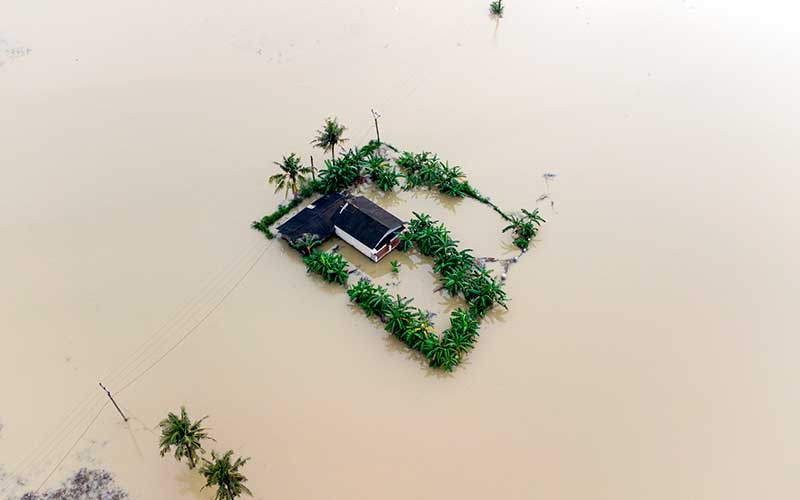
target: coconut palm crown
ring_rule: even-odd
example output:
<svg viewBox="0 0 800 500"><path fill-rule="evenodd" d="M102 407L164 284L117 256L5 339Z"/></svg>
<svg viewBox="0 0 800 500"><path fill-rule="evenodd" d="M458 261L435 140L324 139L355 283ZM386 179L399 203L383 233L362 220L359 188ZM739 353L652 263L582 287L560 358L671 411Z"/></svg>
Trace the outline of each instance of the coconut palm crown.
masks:
<svg viewBox="0 0 800 500"><path fill-rule="evenodd" d="M502 0L495 0L490 3L490 14L498 19L503 17L504 10L504 6L502 4Z"/></svg>
<svg viewBox="0 0 800 500"><path fill-rule="evenodd" d="M323 127L317 131L316 137L312 140L311 144L322 149L327 152L330 151L332 160L335 157L334 152L336 146L347 141L347 139L343 137L344 133L347 129L344 125L339 124L337 118L330 119L330 117L325 120Z"/></svg>
<svg viewBox="0 0 800 500"><path fill-rule="evenodd" d="M199 459L198 454L205 453L200 442L204 439L213 439L208 436L207 429L203 428L201 424L207 417L202 418L194 422L189 419L185 407L181 407L180 416L170 412L167 417L159 423L161 429L160 448L160 453L162 457L174 448L174 457L179 461L187 457L189 469L193 469Z"/></svg>
<svg viewBox="0 0 800 500"><path fill-rule="evenodd" d="M281 162L274 162L275 165L279 167L280 172L269 177L268 182L276 185L275 193L285 188L285 197L287 197L290 189L292 192L293 196L297 196L299 185L303 183L307 180L304 174L307 174L311 172L310 168L302 165L300 159L295 153L291 153L288 157L284 155Z"/></svg>
<svg viewBox="0 0 800 500"><path fill-rule="evenodd" d="M232 463L230 462L234 451L230 450L218 457L215 451L211 451L212 461L205 460L199 472L206 478L206 483L202 488L216 486L217 490L214 496L215 500L233 500L243 494L252 495L251 491L243 484L248 480L238 469L245 465L251 458L238 458Z"/></svg>

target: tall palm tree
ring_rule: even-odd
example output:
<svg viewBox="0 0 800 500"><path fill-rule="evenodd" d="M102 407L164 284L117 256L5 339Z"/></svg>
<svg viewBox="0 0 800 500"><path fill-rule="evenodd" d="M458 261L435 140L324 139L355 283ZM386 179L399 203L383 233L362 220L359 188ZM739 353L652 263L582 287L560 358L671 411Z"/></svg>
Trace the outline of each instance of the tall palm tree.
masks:
<svg viewBox="0 0 800 500"><path fill-rule="evenodd" d="M335 158L335 147L338 145L347 141L347 139L343 137L344 133L347 129L344 125L339 124L337 118L326 118L323 126L324 127L317 131L317 136L312 140L311 144L317 147L321 148L325 151L330 151L332 160Z"/></svg>
<svg viewBox="0 0 800 500"><path fill-rule="evenodd" d="M504 6L502 4L502 0L495 0L490 3L490 14L494 17L498 19L503 17L504 10Z"/></svg>
<svg viewBox="0 0 800 500"><path fill-rule="evenodd" d="M235 498L245 494L252 496L252 492L243 484L248 480L238 469L245 465L250 459L237 458L232 464L231 459L234 451L230 450L221 456L217 456L215 451L211 452L212 461L205 460L199 472L206 478L206 483L202 488L216 486L217 490L215 496L215 500L235 500Z"/></svg>
<svg viewBox="0 0 800 500"><path fill-rule="evenodd" d="M297 196L298 190L298 183L302 183L306 181L305 174L312 172L309 168L302 165L300 159L295 153L291 153L288 157L284 156L282 162L273 162L280 168L281 172L269 177L268 182L276 185L276 192L285 189L285 194L287 198L289 190L292 190L293 196Z"/></svg>
<svg viewBox="0 0 800 500"><path fill-rule="evenodd" d="M185 407L181 407L180 417L170 412L167 417L158 424L161 428L160 453L162 457L174 447L174 456L179 462L183 457L187 458L190 470L194 468L198 460L198 454L205 453L200 442L204 439L211 439L207 433L207 429L203 428L201 424L208 417L204 417L197 421L193 422L189 419Z"/></svg>

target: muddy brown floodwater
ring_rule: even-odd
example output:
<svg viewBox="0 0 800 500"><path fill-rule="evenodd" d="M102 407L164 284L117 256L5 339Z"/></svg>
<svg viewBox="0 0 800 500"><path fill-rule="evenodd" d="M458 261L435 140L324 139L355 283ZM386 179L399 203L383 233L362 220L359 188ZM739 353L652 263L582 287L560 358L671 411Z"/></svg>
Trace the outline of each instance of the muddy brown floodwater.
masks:
<svg viewBox="0 0 800 500"><path fill-rule="evenodd" d="M244 470L257 499L308 499L788 499L800 496L800 409L796 304L798 298L800 55L799 8L784 1L633 1L507 2L505 18L496 25L488 16L488 1L181 2L7 2L0 20L0 344L1 496L9 499L38 487L65 453L67 457L42 488L51 491L81 468L111 471L118 486L139 500L212 498L194 473L157 453L157 421L184 403L195 418L208 413L216 448L254 457ZM351 145L372 138L372 106L381 112L381 137L403 149L432 151L465 169L472 183L507 210L539 206L548 221L533 248L509 274L510 310L485 322L478 346L450 377L431 371L347 302L343 291L308 278L295 253L247 227L281 201L264 182L283 153L322 156L308 142L328 114L346 123ZM449 205L435 197L402 194L397 212L429 211L452 227L456 238L480 255L509 255L497 214L469 200ZM423 263L399 276L423 306L445 308ZM104 398L98 380L110 388L132 420L125 425ZM251 265L253 270L216 310L218 300Z"/></svg>

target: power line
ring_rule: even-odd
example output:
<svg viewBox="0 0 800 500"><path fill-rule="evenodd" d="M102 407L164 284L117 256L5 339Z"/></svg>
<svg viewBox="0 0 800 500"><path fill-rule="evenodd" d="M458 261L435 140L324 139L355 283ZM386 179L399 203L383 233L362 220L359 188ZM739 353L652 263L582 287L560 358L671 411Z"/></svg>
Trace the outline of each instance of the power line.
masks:
<svg viewBox="0 0 800 500"><path fill-rule="evenodd" d="M95 393L73 409L74 414L63 420L56 432L19 464L13 473L6 478L6 482L19 475L24 471L30 468L32 463L41 462L54 452L70 433L68 431L78 426L83 414L95 401L99 393ZM200 320L195 323L181 338L144 370L123 386L117 393L131 386L173 351L201 326L222 304L244 280L254 268L274 242L271 242L263 247L257 256L244 272ZM221 273L222 278L213 280L221 282L212 286L211 290L219 287L236 268L240 266L240 262L256 245L252 245L242 257L236 259L236 263ZM75 447L77 443L86 433L99 415L99 411L55 467L57 468ZM55 470L54 468L45 480L49 479ZM77 422L70 422L77 418ZM108 402L103 405L104 409ZM44 454L40 453L44 449Z"/></svg>
<svg viewBox="0 0 800 500"><path fill-rule="evenodd" d="M72 451L78 443L85 435L95 422L102 412L107 406L109 402L105 402L90 422L83 431L73 443L67 451L39 485L35 491L38 493L58 468Z"/></svg>
<svg viewBox="0 0 800 500"><path fill-rule="evenodd" d="M164 359L165 357L173 351L201 326L222 304L236 289L239 285L250 273L261 259L265 253L271 246L271 244L265 246L254 262L249 266L245 272L210 310L184 335L178 341L143 371L129 382L116 391L117 395L132 385Z"/></svg>

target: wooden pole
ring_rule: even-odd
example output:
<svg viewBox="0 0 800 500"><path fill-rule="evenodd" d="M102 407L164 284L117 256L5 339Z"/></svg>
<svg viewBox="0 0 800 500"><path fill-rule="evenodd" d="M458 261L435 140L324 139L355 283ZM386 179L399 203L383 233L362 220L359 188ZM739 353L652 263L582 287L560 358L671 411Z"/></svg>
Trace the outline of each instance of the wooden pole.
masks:
<svg viewBox="0 0 800 500"><path fill-rule="evenodd" d="M311 166L312 180L313 181L315 181L315 173L314 160L313 155L310 155Z"/></svg>
<svg viewBox="0 0 800 500"><path fill-rule="evenodd" d="M104 390L111 401L112 402L119 413L123 418L126 423L128 421L128 419L124 414L113 398L109 390L101 383L99 383L100 387Z"/></svg>
<svg viewBox="0 0 800 500"><path fill-rule="evenodd" d="M376 130L377 141L380 142L380 136L379 132L378 119L381 116L373 109L371 109L374 118L374 122Z"/></svg>

